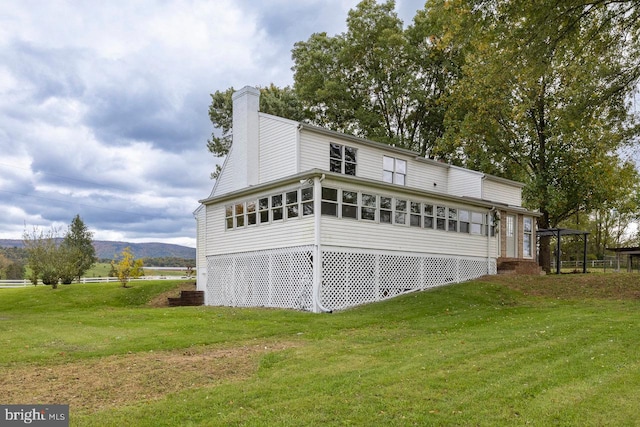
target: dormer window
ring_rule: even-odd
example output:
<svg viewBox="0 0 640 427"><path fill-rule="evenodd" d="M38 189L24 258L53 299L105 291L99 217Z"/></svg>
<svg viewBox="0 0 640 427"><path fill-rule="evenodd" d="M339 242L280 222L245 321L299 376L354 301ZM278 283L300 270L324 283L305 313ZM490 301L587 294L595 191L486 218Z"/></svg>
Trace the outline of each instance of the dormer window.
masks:
<svg viewBox="0 0 640 427"><path fill-rule="evenodd" d="M405 185L406 180L407 162L404 160L386 156L383 156L383 181L400 185Z"/></svg>
<svg viewBox="0 0 640 427"><path fill-rule="evenodd" d="M331 143L330 146L330 171L354 176L356 175L356 159L357 149L339 144Z"/></svg>

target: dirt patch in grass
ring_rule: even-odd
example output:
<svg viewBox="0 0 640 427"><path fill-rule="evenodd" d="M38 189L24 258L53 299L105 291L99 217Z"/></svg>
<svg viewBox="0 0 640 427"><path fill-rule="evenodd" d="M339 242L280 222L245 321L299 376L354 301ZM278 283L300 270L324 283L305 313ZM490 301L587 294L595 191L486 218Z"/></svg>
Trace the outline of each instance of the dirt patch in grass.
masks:
<svg viewBox="0 0 640 427"><path fill-rule="evenodd" d="M184 282L179 284L176 288L165 292L156 296L147 303L148 306L159 308L162 307L168 307L168 298L175 298L179 297L182 290L187 290L191 291L196 290L196 282Z"/></svg>
<svg viewBox="0 0 640 427"><path fill-rule="evenodd" d="M534 276L535 275L504 275L486 276L480 279L487 282L500 283L527 295L562 299L602 299L625 300L640 300L640 274L634 273L588 273L586 274L570 274Z"/></svg>
<svg viewBox="0 0 640 427"><path fill-rule="evenodd" d="M57 365L10 368L0 368L0 399L3 404L22 404L26 402L36 404L69 404L74 412L94 412L105 408L125 405L133 402L159 399L168 394L186 389L218 385L224 382L246 379L257 370L259 355L294 347L295 343L281 343L261 342L239 347L223 348L201 347L165 352L134 353L73 362Z"/></svg>

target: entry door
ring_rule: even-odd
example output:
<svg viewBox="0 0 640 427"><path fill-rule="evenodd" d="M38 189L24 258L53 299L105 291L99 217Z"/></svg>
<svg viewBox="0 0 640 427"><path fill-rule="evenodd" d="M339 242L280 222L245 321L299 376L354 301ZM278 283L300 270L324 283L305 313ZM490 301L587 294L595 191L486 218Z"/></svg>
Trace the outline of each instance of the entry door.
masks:
<svg viewBox="0 0 640 427"><path fill-rule="evenodd" d="M514 215L507 215L506 218L506 254L507 257L515 258L517 256L516 249L516 219Z"/></svg>

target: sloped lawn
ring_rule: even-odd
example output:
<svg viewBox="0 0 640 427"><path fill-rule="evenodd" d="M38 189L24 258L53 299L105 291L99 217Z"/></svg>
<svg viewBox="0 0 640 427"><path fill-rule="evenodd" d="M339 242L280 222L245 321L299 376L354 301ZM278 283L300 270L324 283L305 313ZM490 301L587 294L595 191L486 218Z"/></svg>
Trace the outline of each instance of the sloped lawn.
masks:
<svg viewBox="0 0 640 427"><path fill-rule="evenodd" d="M0 403L70 403L71 425L117 426L238 425L261 426L284 425L479 425L483 426L542 425L640 425L637 403L640 399L640 275L614 273L536 277L495 277L403 296L396 299L332 314L315 314L284 310L205 307L156 307L157 296L179 286L180 282L138 282L128 290L113 284L76 284L53 290L47 287L0 289Z"/></svg>

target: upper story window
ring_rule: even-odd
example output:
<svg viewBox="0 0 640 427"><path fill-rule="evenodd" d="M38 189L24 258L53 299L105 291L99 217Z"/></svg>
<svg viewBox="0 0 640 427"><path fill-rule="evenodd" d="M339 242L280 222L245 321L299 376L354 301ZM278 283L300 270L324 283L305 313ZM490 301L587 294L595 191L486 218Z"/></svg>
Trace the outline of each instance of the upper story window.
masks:
<svg viewBox="0 0 640 427"><path fill-rule="evenodd" d="M383 181L400 185L405 185L406 180L407 162L404 160L393 158L394 157L383 156Z"/></svg>
<svg viewBox="0 0 640 427"><path fill-rule="evenodd" d="M356 175L356 168L357 160L356 162L357 149L339 144L331 143L330 146L330 171L354 176Z"/></svg>

